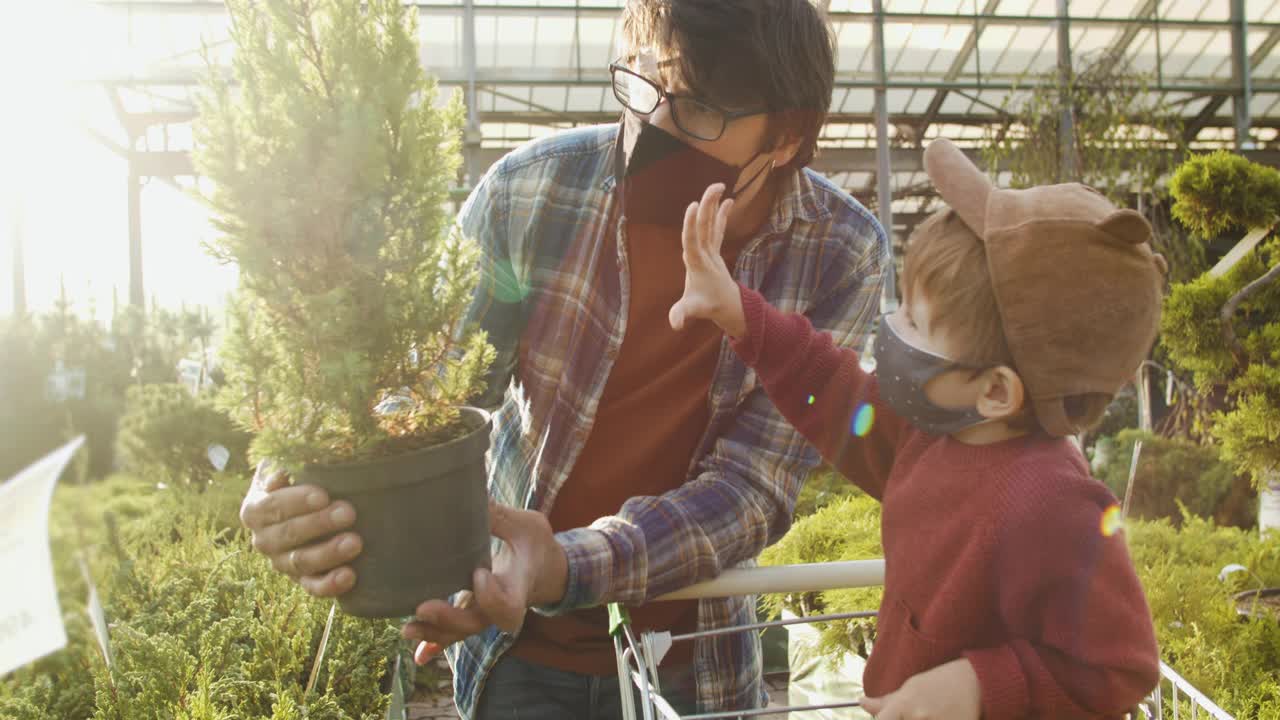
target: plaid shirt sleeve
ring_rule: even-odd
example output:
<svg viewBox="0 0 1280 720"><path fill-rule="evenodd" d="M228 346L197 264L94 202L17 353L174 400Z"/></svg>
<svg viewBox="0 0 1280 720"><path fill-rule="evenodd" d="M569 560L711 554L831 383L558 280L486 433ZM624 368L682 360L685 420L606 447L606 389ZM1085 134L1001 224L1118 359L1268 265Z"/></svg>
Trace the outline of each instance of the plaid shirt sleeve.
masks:
<svg viewBox="0 0 1280 720"><path fill-rule="evenodd" d="M819 456L785 420L761 388L753 389L740 403L699 464L697 476L679 488L657 497L638 497L627 501L616 516L602 518L589 527L562 532L557 536L569 556L569 574L566 597L556 606L538 610L550 614L613 601L632 605L716 576L726 569L752 559L789 529L796 497L806 477L819 464ZM852 244L861 249L822 271L832 289L816 299L806 313L815 327L831 333L840 346L860 345L878 312L883 278L889 264L888 241L881 227L867 215L850 218Z"/></svg>
<svg viewBox="0 0 1280 720"><path fill-rule="evenodd" d="M480 250L478 283L458 333L459 338L477 328L485 332L489 343L495 348L496 357L488 372L483 393L472 401L479 407L490 409L497 407L502 401L515 368L519 339L524 323L523 301L527 293L523 290L525 286L512 262L510 249L509 194L503 161L493 165L473 190L459 213L455 228L466 240L476 243Z"/></svg>

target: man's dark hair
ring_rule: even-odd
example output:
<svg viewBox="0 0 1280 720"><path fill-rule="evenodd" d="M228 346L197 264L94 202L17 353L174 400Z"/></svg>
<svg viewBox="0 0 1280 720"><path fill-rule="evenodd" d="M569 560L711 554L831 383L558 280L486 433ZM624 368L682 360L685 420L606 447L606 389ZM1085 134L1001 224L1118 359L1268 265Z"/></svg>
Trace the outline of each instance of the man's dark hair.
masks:
<svg viewBox="0 0 1280 720"><path fill-rule="evenodd" d="M673 68L697 96L731 109L766 108L770 114L764 149L770 149L790 139L802 141L795 157L787 167L800 169L813 160L819 135L830 106L834 80L834 38L824 14L809 0L629 0L623 14L623 39L633 50L648 47L675 61Z"/></svg>

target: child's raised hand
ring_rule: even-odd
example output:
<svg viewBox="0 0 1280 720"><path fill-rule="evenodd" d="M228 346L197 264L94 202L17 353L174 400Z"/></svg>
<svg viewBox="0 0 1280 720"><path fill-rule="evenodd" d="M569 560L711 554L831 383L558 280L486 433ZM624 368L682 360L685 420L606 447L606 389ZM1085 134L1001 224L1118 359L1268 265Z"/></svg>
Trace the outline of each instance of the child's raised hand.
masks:
<svg viewBox="0 0 1280 720"><path fill-rule="evenodd" d="M898 690L878 698L864 697L860 706L879 720L978 720L981 713L981 691L977 675L969 660L962 658L944 664L909 678Z"/></svg>
<svg viewBox="0 0 1280 720"><path fill-rule="evenodd" d="M683 259L686 269L684 295L671 307L669 319L672 329L680 331L689 319L710 319L732 336L741 337L746 328L738 289L721 254L721 249L729 214L733 205L733 200L720 201L725 189L724 184L716 183L707 188L701 201L693 203L686 210L682 234Z"/></svg>

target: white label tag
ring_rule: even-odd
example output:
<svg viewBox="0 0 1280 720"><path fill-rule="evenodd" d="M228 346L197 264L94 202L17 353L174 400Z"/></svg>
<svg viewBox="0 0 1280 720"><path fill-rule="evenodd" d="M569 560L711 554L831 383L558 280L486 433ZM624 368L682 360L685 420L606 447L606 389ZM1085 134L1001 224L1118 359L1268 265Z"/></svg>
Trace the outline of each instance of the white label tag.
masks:
<svg viewBox="0 0 1280 720"><path fill-rule="evenodd" d="M227 464L230 458L230 451L225 447L219 444L215 444L208 447L207 454L209 460L214 468L219 472L223 471Z"/></svg>
<svg viewBox="0 0 1280 720"><path fill-rule="evenodd" d="M49 510L55 483L84 439L79 437L46 456L0 486L0 573L7 587L22 591L0 593L0 677L67 645L56 589L48 533Z"/></svg>

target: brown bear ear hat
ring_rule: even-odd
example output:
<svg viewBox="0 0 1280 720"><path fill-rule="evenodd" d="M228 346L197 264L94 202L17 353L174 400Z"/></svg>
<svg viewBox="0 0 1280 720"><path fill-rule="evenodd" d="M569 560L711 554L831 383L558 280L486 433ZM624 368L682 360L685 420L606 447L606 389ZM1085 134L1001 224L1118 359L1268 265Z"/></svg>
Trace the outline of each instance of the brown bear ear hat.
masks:
<svg viewBox="0 0 1280 720"><path fill-rule="evenodd" d="M1041 186L1023 190L998 189L950 140L937 139L924 152L924 168L943 199L984 243L993 289L1010 351L1042 428L1055 437L1084 431L1067 413L1063 398L1088 393L1115 394L1130 380L1148 354L1156 336L1166 266L1164 258L1150 250L1151 226L1137 211L1117 208L1098 191L1078 183Z"/></svg>

